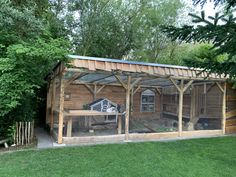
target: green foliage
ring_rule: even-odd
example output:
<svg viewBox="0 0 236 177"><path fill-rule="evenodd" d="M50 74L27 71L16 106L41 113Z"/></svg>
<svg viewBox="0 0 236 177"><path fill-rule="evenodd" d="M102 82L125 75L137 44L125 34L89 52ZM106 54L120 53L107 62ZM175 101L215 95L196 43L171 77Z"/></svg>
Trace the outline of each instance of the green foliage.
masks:
<svg viewBox="0 0 236 177"><path fill-rule="evenodd" d="M168 46L170 42L161 31L159 27L162 24L171 24L175 22L178 12L182 5L179 0L172 1L172 0L151 1L129 0L130 1L119 0L115 1L111 0L95 0L91 1L87 0L77 0L72 2L69 6L69 12L78 14L79 19L73 18L73 16L67 15L68 24L68 28L73 29L72 38L77 53L81 55L85 55L101 57L118 58L127 58L131 60L142 60L146 59L150 62L156 62L160 52Z"/></svg>
<svg viewBox="0 0 236 177"><path fill-rule="evenodd" d="M236 18L229 11L226 13L216 13L214 17L210 16L205 18L205 13L203 12L199 15L191 14L189 15L193 18L193 22L199 24L196 26L192 25L186 25L180 28L172 26L165 27L164 30L172 40L177 40L189 42L212 42L213 46L214 47L207 49L211 51L205 53L207 55L191 57L194 59L190 62L188 60L187 64L191 64L193 66L203 68L211 72L216 72L222 74L229 75L230 79L235 79L236 75L236 62L235 58L236 54L236 34L235 30L236 26ZM229 3L227 7L231 7L235 5Z"/></svg>
<svg viewBox="0 0 236 177"><path fill-rule="evenodd" d="M225 5L226 2L226 9L228 9L228 11L231 7L235 7L236 5L236 1L234 0L211 0L213 1L215 6L221 5ZM194 5L201 4L199 5L204 6L207 2L207 0L192 0Z"/></svg>
<svg viewBox="0 0 236 177"><path fill-rule="evenodd" d="M26 1L14 1L2 0L0 4L0 111L0 136L7 136L8 128L10 126L16 121L32 120L37 116L42 99L40 94L40 91L45 85L44 77L48 74L52 67L60 60L64 60L69 48L69 42L65 36L65 32L61 33L65 27L58 25L60 20L61 19L56 20L56 15L50 9L50 4L46 1L38 1L34 0Z"/></svg>
<svg viewBox="0 0 236 177"><path fill-rule="evenodd" d="M14 141L14 137L16 129L15 125L11 125L13 126L9 126L7 130L7 138L9 139L10 143L13 143Z"/></svg>

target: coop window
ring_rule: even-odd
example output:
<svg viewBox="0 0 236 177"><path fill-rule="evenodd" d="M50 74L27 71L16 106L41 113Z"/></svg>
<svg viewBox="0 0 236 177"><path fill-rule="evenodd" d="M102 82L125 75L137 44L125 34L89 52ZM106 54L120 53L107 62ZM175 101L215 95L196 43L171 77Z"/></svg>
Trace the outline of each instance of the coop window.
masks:
<svg viewBox="0 0 236 177"><path fill-rule="evenodd" d="M155 112L155 93L151 90L146 90L142 92L141 97L141 112Z"/></svg>

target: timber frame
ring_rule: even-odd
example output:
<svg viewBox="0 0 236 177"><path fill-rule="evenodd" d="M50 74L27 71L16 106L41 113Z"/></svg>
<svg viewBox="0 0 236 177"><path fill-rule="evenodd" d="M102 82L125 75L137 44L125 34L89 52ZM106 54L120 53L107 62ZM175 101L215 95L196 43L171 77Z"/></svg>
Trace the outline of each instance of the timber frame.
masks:
<svg viewBox="0 0 236 177"><path fill-rule="evenodd" d="M226 117L226 84L227 78L221 75L210 73L197 69L180 66L165 65L148 63L132 62L121 60L117 60L79 56L69 56L70 58L69 64L60 63L54 68L52 72L47 78L49 84L49 88L47 96L52 100L49 104L47 101L47 112L46 116L49 121L51 135L56 138L58 143L83 143L116 142L135 140L153 140L163 138L192 137L191 136L225 135ZM65 94L67 87L72 84L84 85L93 96L93 100L97 100L97 94L103 90L107 86L119 86L124 88L126 100L125 115L125 121L124 134L121 134L121 129L117 135L90 137L71 137L71 123L69 122L67 126L67 137L63 137L63 131L65 112L64 108ZM145 134L129 133L129 120L132 113L130 106L132 107L133 101L133 95L142 88L153 88L158 94L162 95L162 87L168 86L172 83L179 93L178 116L178 132L153 133ZM183 113L183 96L185 91L189 88L201 82L209 82L217 85L222 94L222 126L220 130L183 131L182 127ZM55 115L58 115L58 131L56 136L53 130L53 124L55 119ZM56 91L59 86L59 101L56 105ZM195 105L194 100L191 101L191 105ZM118 123L121 128L121 119Z"/></svg>

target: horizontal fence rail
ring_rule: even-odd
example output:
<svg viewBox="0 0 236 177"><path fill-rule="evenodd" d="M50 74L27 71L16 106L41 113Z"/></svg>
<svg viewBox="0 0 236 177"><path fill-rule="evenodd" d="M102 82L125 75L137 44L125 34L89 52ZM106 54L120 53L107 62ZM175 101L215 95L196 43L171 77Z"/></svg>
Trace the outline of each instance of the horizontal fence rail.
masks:
<svg viewBox="0 0 236 177"><path fill-rule="evenodd" d="M14 144L19 145L24 145L32 143L34 136L34 123L33 121L31 122L16 122L16 127L14 137Z"/></svg>

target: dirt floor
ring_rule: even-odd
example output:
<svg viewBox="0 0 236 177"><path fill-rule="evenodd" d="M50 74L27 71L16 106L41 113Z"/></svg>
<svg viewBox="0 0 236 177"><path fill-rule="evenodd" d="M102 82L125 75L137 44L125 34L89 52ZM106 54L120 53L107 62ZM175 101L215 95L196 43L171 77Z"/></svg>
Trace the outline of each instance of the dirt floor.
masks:
<svg viewBox="0 0 236 177"><path fill-rule="evenodd" d="M178 131L178 121L175 119L167 118L165 117L161 119L146 118L138 119L130 119L130 125L129 130L130 128L130 133L149 133L170 132L174 132ZM117 130L117 123L102 123L100 120L99 124L94 124L93 123L91 127L81 127L81 124L78 122L73 122L72 135L73 137L80 136L96 136L111 135L115 135L118 133ZM201 130L205 129L203 128L205 127L195 127L187 122L183 121L183 126L182 126L184 131ZM123 134L124 132L125 122L123 118L122 126Z"/></svg>

